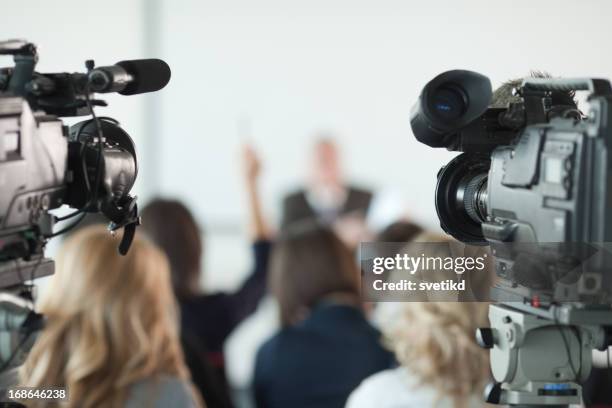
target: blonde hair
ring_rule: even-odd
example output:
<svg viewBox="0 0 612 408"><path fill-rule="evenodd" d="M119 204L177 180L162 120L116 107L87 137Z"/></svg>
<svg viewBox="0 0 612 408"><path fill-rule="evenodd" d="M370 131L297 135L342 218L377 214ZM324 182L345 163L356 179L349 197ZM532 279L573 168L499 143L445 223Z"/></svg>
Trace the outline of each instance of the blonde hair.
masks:
<svg viewBox="0 0 612 408"><path fill-rule="evenodd" d="M410 370L410 373L417 377L420 385L429 385L438 390L440 398L449 396L457 407L465 406L470 397L480 393L489 378L489 363L487 351L476 344L475 337L476 328L487 324L488 302L433 302L407 302L403 304L396 320L384 330L387 342L394 351L399 362ZM424 233L415 239L416 242L453 242L447 238L436 234Z"/></svg>
<svg viewBox="0 0 612 408"><path fill-rule="evenodd" d="M188 372L184 363L178 336L177 307L173 296L168 262L162 252L151 243L137 236L126 256L120 256L117 251L118 236L114 240L102 226L93 226L78 232L65 243L57 259L57 268L46 296L41 301L40 311L46 315L47 323L20 372L22 385L32 387L67 387L69 407L124 406L130 386L140 380L155 378L165 375L188 379Z"/></svg>

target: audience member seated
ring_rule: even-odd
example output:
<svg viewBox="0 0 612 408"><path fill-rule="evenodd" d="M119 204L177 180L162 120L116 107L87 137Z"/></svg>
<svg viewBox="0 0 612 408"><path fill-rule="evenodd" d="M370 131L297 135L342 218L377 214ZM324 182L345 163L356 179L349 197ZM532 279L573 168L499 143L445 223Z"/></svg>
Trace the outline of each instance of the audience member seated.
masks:
<svg viewBox="0 0 612 408"><path fill-rule="evenodd" d="M479 347L474 340L474 334L477 327L486 325L487 303L424 302L408 302L403 304L403 310L394 328L387 335L401 367L380 372L365 380L351 395L346 408L395 407L483 407L482 392L489 377L487 351Z"/></svg>
<svg viewBox="0 0 612 408"><path fill-rule="evenodd" d="M309 183L306 187L288 195L284 200L281 227L283 229L296 222L308 220L317 220L326 224L331 224L342 216L353 215L359 217L363 223L372 198L372 192L347 184L342 178L338 148L334 141L329 138L322 138L316 143L312 160L312 166Z"/></svg>
<svg viewBox="0 0 612 408"><path fill-rule="evenodd" d="M426 233L421 226L407 219L403 218L393 222L377 233L374 241L382 244L387 243L408 243L414 240L420 236ZM397 308L396 302L365 302L364 307L371 322L376 328L384 327L385 322L393 313ZM386 270L378 276L383 280L387 280L390 272Z"/></svg>
<svg viewBox="0 0 612 408"><path fill-rule="evenodd" d="M76 233L65 242L57 259L57 267L50 286L41 301L40 310L47 318L46 324L20 371L22 385L29 387L66 387L68 394L67 407L170 407L196 407L200 405L200 398L189 380L179 341L176 303L172 291L169 266L165 255L151 243L137 235L128 254L122 257L118 252L119 238L113 238L103 226L91 226ZM28 402L28 406L49 405L40 400Z"/></svg>
<svg viewBox="0 0 612 408"><path fill-rule="evenodd" d="M393 366L395 358L380 344L380 333L368 323L361 309L359 272L351 253L331 231L321 227L316 223L309 222L304 224L296 224L284 231L277 243L272 259L270 275L270 288L279 305L282 329L262 346L257 355L254 377L254 388L256 405L261 408L298 408L303 407L334 408L343 407L350 392L365 378L372 374Z"/></svg>
<svg viewBox="0 0 612 408"><path fill-rule="evenodd" d="M266 291L266 280L270 248L269 231L262 214L257 186L257 182L260 171L260 163L253 150L247 147L244 152L246 186L250 204L249 208L251 220L253 249L253 269L251 274L236 292L203 294L200 288L202 264L202 232L188 208L180 202L175 200L155 199L145 207L142 213L143 222L142 229L158 245L165 251L170 261L174 289L180 305L181 317L182 342L194 380L210 407L223 407L231 405L224 371L223 344L237 325L255 311L260 300ZM211 365L215 368L216 378L210 376L207 367ZM224 392L215 392L219 388L212 384L220 380ZM207 355L207 361L198 356Z"/></svg>
<svg viewBox="0 0 612 408"><path fill-rule="evenodd" d="M421 236L428 234L419 225L409 221L401 220L391 224L377 234L374 241L384 246L385 243L389 243L394 244L403 243L407 244ZM388 280L388 276L392 271L386 270L379 275L380 279Z"/></svg>
<svg viewBox="0 0 612 408"><path fill-rule="evenodd" d="M382 329L389 345L394 351L401 367L379 372L366 380L350 395L346 408L377 407L444 407L466 408L483 406L482 392L489 378L488 352L476 344L474 333L478 327L487 326L488 302L456 302L467 297L449 292L448 296L412 296L425 302L382 303L395 311L387 310L386 319L381 319ZM428 251L428 256L448 257L460 244L443 236L425 232L416 237L406 247L407 254ZM488 263L485 270L472 278L469 284L480 291L493 283L492 269ZM426 278L441 281L446 278L453 278L454 271L428 270ZM436 302L430 299L448 298L456 300ZM388 280L392 281L397 278L391 275ZM466 248L467 254L473 248ZM476 298L470 294L469 299Z"/></svg>

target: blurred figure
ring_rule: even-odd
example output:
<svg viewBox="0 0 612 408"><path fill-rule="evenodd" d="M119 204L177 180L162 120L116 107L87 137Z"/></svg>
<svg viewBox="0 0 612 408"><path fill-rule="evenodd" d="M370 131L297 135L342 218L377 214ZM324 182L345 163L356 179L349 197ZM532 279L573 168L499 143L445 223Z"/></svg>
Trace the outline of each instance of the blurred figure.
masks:
<svg viewBox="0 0 612 408"><path fill-rule="evenodd" d="M488 302L456 302L466 298L463 294L448 292L436 296L435 292L411 295L411 299L424 301L383 302L386 318L379 320L388 343L394 351L401 367L378 373L367 379L352 393L347 403L346 408L376 407L387 408L400 406L408 408L415 407L464 408L483 407L482 393L487 382L490 378L488 352L477 345L474 334L478 327L487 326ZM414 238L406 247L406 253L410 254L426 252L428 256L446 257L453 256L453 247L462 245L444 236L429 232L423 232ZM494 279L492 265L488 263L482 273L473 274L467 286L480 290L489 289ZM456 278L455 271L441 270L420 271L415 275L429 281L442 281L447 278ZM392 271L387 281L391 282L402 278L402 271ZM426 299L442 299L437 302Z"/></svg>
<svg viewBox="0 0 612 408"><path fill-rule="evenodd" d="M409 243L424 233L423 228L419 225L410 221L406 218L402 218L390 224L376 235L375 241L379 243ZM398 308L393 302L365 302L364 307L371 322L377 328L383 327L384 323L388 318L388 315ZM378 276L381 280L387 280L390 271L386 270Z"/></svg>
<svg viewBox="0 0 612 408"><path fill-rule="evenodd" d="M349 214L357 214L363 221L368 210L372 197L372 193L347 184L342 178L339 153L336 143L330 138L322 138L315 144L312 159L312 167L309 175L310 179L307 188L299 190L287 196L284 201L281 228L285 228L295 222L307 220L319 220L326 224L334 222L338 217Z"/></svg>
<svg viewBox="0 0 612 408"><path fill-rule="evenodd" d="M397 368L380 372L365 380L351 395L346 408L395 407L479 407L483 406L482 393L489 376L487 351L476 344L474 334L477 328L487 324L488 303L460 302L406 302L401 305L401 312L386 334L401 366Z"/></svg>
<svg viewBox="0 0 612 408"><path fill-rule="evenodd" d="M392 354L383 349L380 343L380 334L367 322L361 309L359 272L350 252L331 231L311 222L293 225L282 234L274 251L270 274L270 288L279 305L282 329L262 346L257 355L254 379L255 402L259 408L343 407L350 392L367 376L392 366L395 362Z"/></svg>
<svg viewBox="0 0 612 408"><path fill-rule="evenodd" d="M137 236L126 256L119 256L117 248L119 240L113 239L104 227L92 226L78 232L64 243L57 259L57 268L49 289L41 300L40 312L45 314L47 322L20 372L23 387L66 387L68 394L67 407L142 407L194 407L199 405L193 388L188 380L189 376L180 347L177 323L177 311L171 285L169 267L165 256L151 243ZM37 401L28 401L29 406L38 406Z"/></svg>
<svg viewBox="0 0 612 408"><path fill-rule="evenodd" d="M142 212L143 224L142 228L153 241L165 251L170 261L174 289L179 301L181 316L182 341L187 357L187 362L197 385L210 407L230 405L224 370L223 344L237 325L255 311L260 300L266 291L266 280L271 243L269 239L270 233L262 214L257 184L260 171L260 162L252 149L247 147L244 151L245 175L252 231L253 269L251 274L235 293L203 294L200 288L203 249L201 236L202 232L188 208L180 202L175 200L155 199L146 206ZM206 395L218 387L210 384L222 380L223 395ZM213 366L217 373L217 381L208 374L207 366Z"/></svg>
<svg viewBox="0 0 612 408"><path fill-rule="evenodd" d="M424 232L423 228L419 225L407 220L399 220L394 222L378 233L376 240L378 242L409 242L416 238L420 234Z"/></svg>

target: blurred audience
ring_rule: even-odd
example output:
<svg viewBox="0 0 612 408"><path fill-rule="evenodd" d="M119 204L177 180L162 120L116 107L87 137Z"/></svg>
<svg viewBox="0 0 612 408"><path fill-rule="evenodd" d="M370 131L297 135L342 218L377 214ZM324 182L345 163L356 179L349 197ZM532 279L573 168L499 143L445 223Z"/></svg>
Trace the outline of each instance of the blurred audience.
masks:
<svg viewBox="0 0 612 408"><path fill-rule="evenodd" d="M176 200L156 199L147 205L142 212L143 224L142 228L153 241L165 251L170 261L174 289L180 303L181 317L182 343L188 358L187 362L192 373L196 384L203 394L209 406L230 406L224 370L223 344L237 325L255 311L260 300L266 291L266 278L271 244L269 240L270 233L262 214L257 184L260 168L260 162L252 149L247 147L244 152L245 175L251 221L253 257L253 271L236 292L227 293L204 294L200 288L203 255L202 232L190 211L184 204ZM215 392L215 378L210 377L207 368L211 364L218 372L217 379L222 381L224 392Z"/></svg>
<svg viewBox="0 0 612 408"><path fill-rule="evenodd" d="M388 243L408 243L425 233L421 226L405 218L401 218L393 222L376 234L374 241L381 244ZM364 307L371 322L375 327L379 328L383 326L386 319L388 319L388 315L393 313L397 308L394 302L364 302ZM390 271L386 270L378 276L379 278L386 281L389 277ZM363 262L370 262L361 260L363 268Z"/></svg>
<svg viewBox="0 0 612 408"><path fill-rule="evenodd" d="M386 334L401 366L397 368L380 372L365 380L351 395L346 408L375 407L459 407L483 407L482 392L489 377L487 352L475 343L474 334L477 327L486 325L487 303L464 302L408 302L402 304L399 317Z"/></svg>
<svg viewBox="0 0 612 408"><path fill-rule="evenodd" d="M483 407L482 392L490 377L487 351L476 344L474 333L478 327L487 326L488 302L457 302L463 295L450 293L439 296L433 292L422 296L423 302L409 301L401 303L395 302L384 303L386 318L380 320L387 343L395 353L400 367L378 373L365 380L351 395L347 403L346 408L375 407L449 407L460 408ZM406 247L407 253L419 253L426 252L428 256L450 257L460 244L444 236L425 231L414 238ZM489 288L493 280L492 268L489 264L482 274L475 275L469 283L481 289ZM422 280L442 281L446 278L456 278L454 271L438 270L428 270ZM401 278L401 273L391 277L387 281ZM443 301L432 301L439 298Z"/></svg>
<svg viewBox="0 0 612 408"><path fill-rule="evenodd" d="M310 171L308 185L304 188L289 195L284 199L281 227L283 229L296 222L307 220L318 220L326 224L334 222L338 217L349 214L356 215L363 221L369 208L373 193L348 184L342 178L338 146L330 137L323 137L315 144L312 159L312 167Z"/></svg>
<svg viewBox="0 0 612 408"><path fill-rule="evenodd" d="M260 408L343 407L350 392L367 376L392 366L395 362L392 354L385 350L380 343L380 334L367 321L361 309L359 272L350 252L333 232L312 222L305 222L288 227L279 238L273 253L270 275L270 288L279 305L282 329L262 346L257 355L254 379L255 404Z"/></svg>
<svg viewBox="0 0 612 408"><path fill-rule="evenodd" d="M98 407L103 406L122 407L195 407L200 405L199 397L189 381L189 374L184 362L179 341L176 303L172 291L169 266L165 255L151 243L139 236L135 237L128 255L120 256L117 249L119 240L112 237L103 226L91 226L76 233L65 242L57 258L57 267L49 289L41 300L40 312L45 314L47 322L20 372L23 386L39 388L48 387L66 387L69 397L64 407ZM49 405L43 401L28 401L28 406Z"/></svg>

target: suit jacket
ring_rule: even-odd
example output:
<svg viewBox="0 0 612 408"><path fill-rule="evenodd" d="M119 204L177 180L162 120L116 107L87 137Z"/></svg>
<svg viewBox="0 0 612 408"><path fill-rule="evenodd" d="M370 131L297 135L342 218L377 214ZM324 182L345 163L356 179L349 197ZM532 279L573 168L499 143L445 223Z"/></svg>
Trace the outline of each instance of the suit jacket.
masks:
<svg viewBox="0 0 612 408"><path fill-rule="evenodd" d="M293 193L288 195L284 200L283 205L281 228L285 228L289 225L298 221L311 220L316 220L319 216L314 208L310 204L306 196L306 191L302 189ZM338 215L342 215L354 212L361 212L365 215L370 205L372 198L372 192L354 187L348 185L347 190L347 196L345 201L338 211Z"/></svg>

